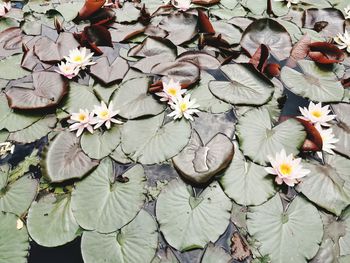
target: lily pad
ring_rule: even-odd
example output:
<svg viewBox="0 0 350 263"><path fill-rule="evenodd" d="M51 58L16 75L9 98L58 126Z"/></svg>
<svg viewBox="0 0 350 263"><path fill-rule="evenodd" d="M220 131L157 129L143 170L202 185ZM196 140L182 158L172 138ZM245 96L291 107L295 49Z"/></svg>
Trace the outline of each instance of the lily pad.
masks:
<svg viewBox="0 0 350 263"><path fill-rule="evenodd" d="M8 103L6 97L3 93L0 93L0 130L5 129L9 131L9 132L13 132L24 129L37 121L40 119L40 115L34 115L26 113L19 112L12 109L8 106Z"/></svg>
<svg viewBox="0 0 350 263"><path fill-rule="evenodd" d="M79 233L79 227L73 215L71 207L71 199L70 195L60 195L56 196L53 194L48 194L37 201L33 202L28 213L28 230L31 237L37 243L43 246L50 247L56 247L67 243L75 239Z"/></svg>
<svg viewBox="0 0 350 263"><path fill-rule="evenodd" d="M123 7L121 8L116 9L115 14L116 12L116 21L120 23L123 22L129 22L129 23L137 20L140 15L140 10L135 7L134 4L127 2L126 1L123 5Z"/></svg>
<svg viewBox="0 0 350 263"><path fill-rule="evenodd" d="M149 78L142 77L144 78L136 78L128 80L122 83L119 88L114 94L111 99L113 101L114 107L112 108L120 110L119 115L124 118L130 119L134 119L140 117L148 115L156 115L165 110L165 106L148 93L148 91L150 84Z"/></svg>
<svg viewBox="0 0 350 263"><path fill-rule="evenodd" d="M216 134L207 144L203 143L197 132L193 130L191 138L187 146L183 150L183 151L173 158L173 163L175 167L183 176L185 178L191 182L197 184L207 183L211 178L228 166L232 159L234 152L234 147L230 139L225 135L221 133Z"/></svg>
<svg viewBox="0 0 350 263"><path fill-rule="evenodd" d="M271 262L282 263L286 262L305 263L315 255L319 247L319 243L321 242L323 233L323 224L317 209L311 204L298 195L290 204L286 211L283 208L282 202L278 194L270 200L261 206L251 208L248 214L247 226L250 234L262 244L259 248L260 253L264 255L268 254L271 258Z"/></svg>
<svg viewBox="0 0 350 263"><path fill-rule="evenodd" d="M338 122L338 123L332 126L332 129L336 138L340 139L339 140L335 145L335 151L344 155L345 155L350 158L350 117L348 113L350 112L350 104L342 103L333 105L332 104L332 108L337 116Z"/></svg>
<svg viewBox="0 0 350 263"><path fill-rule="evenodd" d="M85 175L99 163L92 160L84 153L80 147L79 140L74 133L68 132L61 132L53 141L50 145L46 157L45 162L45 166L47 175L51 182L60 182L74 178L81 178Z"/></svg>
<svg viewBox="0 0 350 263"><path fill-rule="evenodd" d="M17 220L19 220L14 214L5 213L0 212L0 263L26 263L28 254L29 246L29 239L26 227L24 225L22 229L17 229Z"/></svg>
<svg viewBox="0 0 350 263"><path fill-rule="evenodd" d="M32 74L33 78L33 88L21 87L17 87L15 86L6 91L6 95L9 100L9 104L11 108L24 109L40 109L54 106L58 104L62 98L68 91L68 87L67 83L60 74L53 72L35 72Z"/></svg>
<svg viewBox="0 0 350 263"><path fill-rule="evenodd" d="M200 105L199 108L200 110L213 113L219 113L226 112L232 108L233 107L229 104L215 97L211 92L209 88L209 85L210 81L214 80L215 78L211 75L205 71L201 71L201 78L197 86L189 91L192 95L191 94L191 98L195 98L197 103Z"/></svg>
<svg viewBox="0 0 350 263"><path fill-rule="evenodd" d="M235 145L235 154L231 163L227 169L223 173L220 182L226 194L237 203L244 206L259 205L263 203L276 193L276 188L275 190L273 180L265 170L265 167L246 160L243 155L239 150L237 145Z"/></svg>
<svg viewBox="0 0 350 263"><path fill-rule="evenodd" d="M250 64L231 64L222 66L221 69L228 81L210 81L209 86L210 90L215 96L224 101L233 104L242 104L261 105L267 102L271 97L274 90L273 84L260 73Z"/></svg>
<svg viewBox="0 0 350 263"><path fill-rule="evenodd" d="M1 60L0 61L0 78L9 80L21 78L30 74L32 73L22 68L21 65L22 54L17 54Z"/></svg>
<svg viewBox="0 0 350 263"><path fill-rule="evenodd" d="M180 152L187 144L190 138L191 130L189 122L185 120L173 121L164 124L164 115L162 114L148 119L129 121L123 125L122 134L122 148L129 158L137 162L144 164L153 164L162 162L171 158Z"/></svg>
<svg viewBox="0 0 350 263"><path fill-rule="evenodd" d="M126 182L120 181L115 176L111 159L106 158L101 163L94 172L93 172L86 178L77 184L72 196L72 210L80 226L87 230L94 230L103 233L110 233L121 228L133 219L143 206L145 199L145 178L144 171L141 165L134 166L125 172L122 177L126 179Z"/></svg>
<svg viewBox="0 0 350 263"><path fill-rule="evenodd" d="M341 83L337 79L336 75L331 71L322 68L318 66L315 62L311 61L303 60L296 62L301 69L301 72L295 70L288 67L283 67L281 71L281 79L288 89L294 93L300 96L308 98L315 101L326 102L336 102L341 101L344 95L344 89Z"/></svg>
<svg viewBox="0 0 350 263"><path fill-rule="evenodd" d="M230 212L232 205L229 199L224 193L217 182L214 182L210 185L199 195L195 196L192 189L180 180L172 180L161 192L157 200L156 213L160 228L167 242L173 247L181 251L197 248L203 248L209 242L215 242L225 230L229 222Z"/></svg>
<svg viewBox="0 0 350 263"><path fill-rule="evenodd" d="M114 125L111 129L103 131L99 130L94 130L94 134L88 133L84 133L81 138L81 148L90 158L95 159L101 159L107 156L113 152L117 147L120 143L120 126Z"/></svg>
<svg viewBox="0 0 350 263"><path fill-rule="evenodd" d="M264 109L255 109L248 112L240 118L236 128L239 141L240 147L244 155L248 156L253 161L264 166L269 161L267 156L272 156L284 149L288 154L292 153L295 155L299 153L299 149L302 145L306 137L306 133L302 124L293 119L289 119L274 127L271 118L267 109L263 108Z"/></svg>
<svg viewBox="0 0 350 263"><path fill-rule="evenodd" d="M265 44L269 49L272 55L278 60L283 60L288 58L290 54L292 47L292 41L290 36L286 29L280 24L276 21L271 19L266 18L262 18L257 20L250 24L244 32L240 43L242 47L248 51L252 56L261 44ZM254 0L254 6L256 3Z"/></svg>
<svg viewBox="0 0 350 263"><path fill-rule="evenodd" d="M337 215L339 215L345 207L347 207L350 201L350 181L349 176L350 164L350 160L338 155L332 155L324 154L325 166L317 163L304 163L304 167L312 172L302 179L302 183L298 186L297 190L301 192L309 199L321 207Z"/></svg>
<svg viewBox="0 0 350 263"><path fill-rule="evenodd" d="M23 215L28 209L30 205L34 199L37 193L38 185L38 180L32 178L32 174L27 174L15 181L6 183L9 174L4 174L0 173L0 177L1 176L5 183L3 186L0 182L0 211L7 212L15 214L19 216Z"/></svg>
<svg viewBox="0 0 350 263"><path fill-rule="evenodd" d="M119 262L131 263L150 262L154 256L157 248L158 238L157 225L153 217L143 210L141 210L134 220L119 231L109 234L101 234L94 232L84 231L82 239L82 255L85 263L103 263L107 262L114 263L121 263Z"/></svg>
<svg viewBox="0 0 350 263"><path fill-rule="evenodd" d="M227 263L231 261L232 260L231 256L227 253L225 251L223 248L214 246L213 244L209 244L205 251L201 260L201 263L214 263L212 262L221 263Z"/></svg>

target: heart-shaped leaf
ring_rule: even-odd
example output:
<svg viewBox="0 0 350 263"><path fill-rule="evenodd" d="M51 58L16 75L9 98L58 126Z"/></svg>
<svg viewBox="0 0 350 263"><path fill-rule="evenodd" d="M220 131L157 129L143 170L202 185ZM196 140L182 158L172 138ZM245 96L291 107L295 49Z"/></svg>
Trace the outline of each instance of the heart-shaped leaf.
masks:
<svg viewBox="0 0 350 263"><path fill-rule="evenodd" d="M228 167L223 173L220 182L226 194L237 203L245 206L258 205L262 204L275 194L276 190L275 191L273 180L264 169L266 168L246 160L240 151L237 145L235 145L235 154L232 161Z"/></svg>
<svg viewBox="0 0 350 263"><path fill-rule="evenodd" d="M151 262L155 254L158 243L157 225L153 217L143 210L141 210L134 220L120 230L110 234L101 234L96 232L86 231L83 233L82 242L82 255L85 263L103 263L107 262L114 263L126 262L130 263Z"/></svg>
<svg viewBox="0 0 350 263"><path fill-rule="evenodd" d="M98 130L94 131L94 134L88 133L84 133L81 138L81 148L90 158L95 159L101 159L107 156L113 152L117 147L120 143L120 126L114 125L111 129L103 131Z"/></svg>
<svg viewBox="0 0 350 263"><path fill-rule="evenodd" d="M297 64L301 67L301 72L295 70L288 67L283 67L281 71L281 79L288 89L294 93L300 96L308 98L315 101L326 102L334 102L341 101L344 94L344 90L341 83L337 79L336 75L331 71L322 68L318 66L315 62L311 61L304 60L300 60Z"/></svg>
<svg viewBox="0 0 350 263"><path fill-rule="evenodd" d="M19 216L25 213L28 209L31 203L34 199L37 193L38 185L38 181L32 178L32 174L27 174L13 182L8 182L3 185L0 182L0 211L6 212L13 213ZM5 180L5 183L8 179L8 174L0 172L1 180Z"/></svg>
<svg viewBox="0 0 350 263"><path fill-rule="evenodd" d="M134 119L140 117L148 115L156 115L164 111L164 105L157 100L152 95L148 94L148 90L150 85L149 78L144 77L142 78L136 78L128 80L122 83L119 88L113 95L111 99L113 101L114 109L120 110L119 115L124 118L130 119Z"/></svg>
<svg viewBox="0 0 350 263"><path fill-rule="evenodd" d="M118 80L121 80L127 72L129 68L129 66L127 62L123 59L119 57L115 59L115 60L111 65L107 57L102 57L97 60L96 59L96 64L91 66L90 71L91 75L92 75L101 81L106 85L107 85Z"/></svg>
<svg viewBox="0 0 350 263"><path fill-rule="evenodd" d="M64 80L60 74L53 72L35 72L32 74L33 78L33 88L23 87L18 87L14 86L7 90L6 95L8 98L10 107L18 109L40 109L54 106L58 104L62 98L68 91L68 83Z"/></svg>
<svg viewBox="0 0 350 263"><path fill-rule="evenodd" d="M74 240L79 233L79 227L74 216L73 215L71 207L71 199L70 195L60 195L56 196L53 194L49 194L42 197L37 201L33 202L28 213L28 230L31 237L37 243L43 246L50 247L54 247L62 245Z"/></svg>
<svg viewBox="0 0 350 263"><path fill-rule="evenodd" d="M163 189L159 196L157 201L156 212L157 218L160 225L160 229L168 243L173 247L181 251L197 248L202 248L210 241L214 243L225 230L229 222L230 212L232 205L230 201L223 192L218 183L214 182L205 189L200 195L195 197L191 188L189 188L180 180L173 180ZM195 206L191 208L190 199L193 198L202 200Z"/></svg>
<svg viewBox="0 0 350 263"><path fill-rule="evenodd" d="M207 182L214 176L221 171L226 168L231 161L234 153L234 147L230 140L226 135L219 133L212 138L208 143L204 145L195 129L189 142L182 152L173 158L173 163L176 169L189 181L196 184L202 184Z"/></svg>
<svg viewBox="0 0 350 263"><path fill-rule="evenodd" d="M298 154L299 150L298 150L302 145L306 137L306 134L302 124L293 119L289 119L274 127L271 118L267 109L264 108L260 109L255 109L248 112L240 118L237 126L236 127L241 149L245 155L255 162L264 165L269 161L267 156L275 156L275 154L283 149L288 153Z"/></svg>
<svg viewBox="0 0 350 263"><path fill-rule="evenodd" d="M61 132L53 141L50 145L45 159L45 166L48 178L53 182L60 182L74 178L82 178L86 174L98 164L98 162L92 160L84 153L80 147L79 140L74 133L68 132Z"/></svg>
<svg viewBox="0 0 350 263"><path fill-rule="evenodd" d="M289 34L286 30L281 24L274 20L266 18L262 18L257 20L250 24L244 32L240 43L242 47L248 51L252 56L262 43L263 44L266 45L269 49L272 55L278 60L283 60L289 57L292 47L292 43L291 38Z"/></svg>
<svg viewBox="0 0 350 263"><path fill-rule="evenodd" d="M260 105L266 103L270 98L274 90L273 84L260 73L250 64L229 64L221 67L221 71L225 74L227 81L212 81L209 83L209 87L212 93L217 97L222 100L232 104L245 104Z"/></svg>
<svg viewBox="0 0 350 263"><path fill-rule="evenodd" d="M323 224L317 209L303 198L298 195L291 203L285 212L280 197L278 194L267 202L260 206L252 207L247 216L248 217L247 224L249 233L262 244L259 248L261 255L270 255L271 262L282 263L286 262L305 263L315 255L318 250L323 234Z"/></svg>
<svg viewBox="0 0 350 263"><path fill-rule="evenodd" d="M9 213L4 213L0 212L0 263L26 263L28 254L29 246L29 238L26 227L24 225L22 229L17 229L17 220L21 220L14 215Z"/></svg>
<svg viewBox="0 0 350 263"><path fill-rule="evenodd" d="M350 201L350 181L349 176L350 164L350 160L338 155L332 155L324 154L325 166L317 163L304 163L304 168L308 169L312 172L302 179L302 183L298 186L297 190L303 193L308 199L325 209L337 215L339 215L345 207L347 207Z"/></svg>
<svg viewBox="0 0 350 263"><path fill-rule="evenodd" d="M148 119L129 121L123 125L122 134L122 148L129 158L137 162L144 164L153 164L162 162L171 158L180 152L187 144L191 134L190 124L186 120L174 121L164 124L164 115L162 114Z"/></svg>
<svg viewBox="0 0 350 263"><path fill-rule="evenodd" d="M94 172L93 172L86 178L78 183L72 195L72 209L75 217L82 228L89 230L95 230L101 233L110 233L119 229L131 221L143 206L145 199L144 191L145 183L145 178L144 171L141 165L134 166L128 170L123 175L124 181L119 182L114 173L112 161L107 157L101 163Z"/></svg>

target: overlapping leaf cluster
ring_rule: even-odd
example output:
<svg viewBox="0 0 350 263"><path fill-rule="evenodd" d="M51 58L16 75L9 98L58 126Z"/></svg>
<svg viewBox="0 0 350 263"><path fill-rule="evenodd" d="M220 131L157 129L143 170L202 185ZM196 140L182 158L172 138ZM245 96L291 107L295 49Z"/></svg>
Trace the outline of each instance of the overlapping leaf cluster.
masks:
<svg viewBox="0 0 350 263"><path fill-rule="evenodd" d="M333 43L333 38L350 30L345 1L336 0L302 1L289 6L288 1L224 0L193 0L188 10L178 10L176 1L149 0L129 1L49 1L33 0L22 5L18 1L0 20L0 142L8 141L15 144L15 153L0 160L0 263L27 262L29 238L40 245L50 247L61 246L81 236L82 257L86 263L113 262L230 262L234 260L260 262L349 262L350 223L348 206L350 202L350 57ZM322 137L311 124L292 118L299 113L293 97L306 104L310 101L328 103L338 118L330 124L338 140L334 155L323 153L322 161L314 153L322 150ZM269 157L282 149L303 158L303 165L311 171L294 189L276 185L265 169L269 162ZM80 137L69 131L67 119L81 109L93 110L102 101L112 104L123 124L113 124L112 129L98 128L91 134L86 132ZM193 122L185 119L173 120L167 116L171 109L154 94L163 89L163 81L176 80L198 102L200 111ZM76 47L85 47L94 52L94 64L70 80L57 73L57 63ZM21 149L36 149L21 162Z"/></svg>

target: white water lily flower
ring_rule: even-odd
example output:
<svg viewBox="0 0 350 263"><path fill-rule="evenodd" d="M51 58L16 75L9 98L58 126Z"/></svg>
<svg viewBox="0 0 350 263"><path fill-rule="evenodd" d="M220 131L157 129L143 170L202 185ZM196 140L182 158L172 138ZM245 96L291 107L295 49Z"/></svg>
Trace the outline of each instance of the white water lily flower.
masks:
<svg viewBox="0 0 350 263"><path fill-rule="evenodd" d="M335 38L334 36L334 41L337 43L339 48L342 49L346 49L349 54L350 52L350 36L347 30L343 35L339 33L338 34Z"/></svg>
<svg viewBox="0 0 350 263"><path fill-rule="evenodd" d="M185 118L193 121L193 119L192 115L197 112L199 112L198 108L199 106L200 105L196 104L196 99L190 100L190 94L187 94L184 98L180 97L174 98L174 99L170 104L170 105L173 110L174 111L167 115L170 117L174 117L174 119L185 117Z"/></svg>
<svg viewBox="0 0 350 263"><path fill-rule="evenodd" d="M11 10L11 2L2 2L4 3L0 3L0 17L4 16L5 14Z"/></svg>
<svg viewBox="0 0 350 263"><path fill-rule="evenodd" d="M7 155L8 153L13 154L13 153L15 149L15 145L10 142L2 142L4 143L0 143L0 156Z"/></svg>
<svg viewBox="0 0 350 263"><path fill-rule="evenodd" d="M61 74L69 79L71 79L76 76L77 76L80 70L80 68L76 65L72 63L68 62L64 63L65 62L60 62L62 63L57 65L59 69L60 70L54 70L58 73Z"/></svg>
<svg viewBox="0 0 350 263"><path fill-rule="evenodd" d="M323 107L322 106L321 102L317 104L312 103L311 101L308 107L309 108L303 107L305 108L299 107L299 109L303 116L301 118L305 119L315 124L318 123L323 126L331 126L328 122L334 119L335 119L336 115L330 115L328 114L332 111L329 109L329 105L327 105Z"/></svg>
<svg viewBox="0 0 350 263"><path fill-rule="evenodd" d="M87 53L87 49L85 47L80 49L77 48L69 51L69 56L65 56L64 58L65 58L67 62L74 64L82 69L85 69L86 67L87 66L96 64L94 63L96 62L92 62L91 59L94 54L92 51L90 54L85 54Z"/></svg>
<svg viewBox="0 0 350 263"><path fill-rule="evenodd" d="M348 6L344 8L345 15L345 19L350 19L350 5L348 5Z"/></svg>
<svg viewBox="0 0 350 263"><path fill-rule="evenodd" d="M301 158L294 158L293 153L287 156L285 151L283 148L280 153L276 153L275 158L268 156L270 162L272 167L266 167L265 170L270 174L276 175L275 182L280 185L283 183L287 184L289 186L293 186L299 182L298 178L299 179L305 176L310 173L310 170L304 169L301 164Z"/></svg>
<svg viewBox="0 0 350 263"><path fill-rule="evenodd" d="M324 151L330 154L334 154L333 149L335 149L335 145L333 145L339 141L339 139L335 138L335 135L333 134L333 130L330 128L324 129L319 125L321 124L316 124L315 127L318 131L319 132L322 139L322 151ZM318 151L318 155L321 159L322 154L319 152Z"/></svg>
<svg viewBox="0 0 350 263"><path fill-rule="evenodd" d="M191 0L172 0L172 5L176 7L176 8L181 10L182 11L187 11L191 6Z"/></svg>
<svg viewBox="0 0 350 263"><path fill-rule="evenodd" d="M113 117L117 115L119 112L118 110L114 111L113 108L112 102L109 103L108 108L104 101L101 101L101 105L99 106L95 106L94 113L98 116L96 117L95 117L92 123L97 125L95 125L94 129L101 127L104 123L106 127L108 129L112 128L111 127L111 123L122 124L123 122L118 120L114 118Z"/></svg>
<svg viewBox="0 0 350 263"><path fill-rule="evenodd" d="M186 90L181 88L180 82L176 82L172 79L170 79L170 80L167 84L164 80L163 83L163 90L164 91L155 93L156 95L161 97L160 101L169 101L169 103L173 101L173 99L179 97L186 92Z"/></svg>
<svg viewBox="0 0 350 263"><path fill-rule="evenodd" d="M17 219L16 223L16 227L19 231L20 230L24 227L24 224L22 220L21 219Z"/></svg>
<svg viewBox="0 0 350 263"><path fill-rule="evenodd" d="M68 123L71 123L70 128L69 126L70 131L73 131L77 130L76 136L79 137L86 128L90 133L93 133L93 129L92 124L94 114L93 112L89 113L89 111L80 109L79 112L80 113L73 113L68 121Z"/></svg>
<svg viewBox="0 0 350 263"><path fill-rule="evenodd" d="M300 0L273 0L276 2L281 2L281 1L285 2L286 1L287 3L287 7L290 8L292 4L297 4L301 1Z"/></svg>

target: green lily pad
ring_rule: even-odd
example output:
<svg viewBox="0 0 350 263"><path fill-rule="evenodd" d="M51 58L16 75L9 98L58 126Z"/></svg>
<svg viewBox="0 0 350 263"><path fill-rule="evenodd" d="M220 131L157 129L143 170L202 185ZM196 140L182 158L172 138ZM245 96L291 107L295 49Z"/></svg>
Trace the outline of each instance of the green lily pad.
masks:
<svg viewBox="0 0 350 263"><path fill-rule="evenodd" d="M15 141L21 143L31 143L47 135L55 126L57 122L55 115L48 115L34 123L28 127L22 130L14 132L9 134L9 140Z"/></svg>
<svg viewBox="0 0 350 263"><path fill-rule="evenodd" d="M60 195L56 196L52 194L48 194L32 204L29 210L27 222L28 226L28 230L31 237L35 242L43 246L52 247L63 245L75 239L79 232L79 226L72 212L71 205L71 199L70 195Z"/></svg>
<svg viewBox="0 0 350 263"><path fill-rule="evenodd" d="M50 145L45 159L45 166L48 178L53 182L60 182L74 178L81 178L85 175L98 164L98 162L90 159L82 150L80 147L79 140L75 135L76 134L66 131L68 132L61 132L53 141Z"/></svg>
<svg viewBox="0 0 350 263"><path fill-rule="evenodd" d="M275 154L283 149L288 153L298 154L301 146L306 138L306 134L302 124L293 119L289 119L274 127L268 110L264 108L265 109L255 109L248 112L240 118L236 127L237 133L239 139L240 147L243 153L256 163L264 165L269 161L267 156L275 156Z"/></svg>
<svg viewBox="0 0 350 263"><path fill-rule="evenodd" d="M347 207L350 202L350 180L349 176L350 166L350 160L339 155L332 155L324 154L325 166L317 163L304 163L305 169L308 169L312 172L302 179L302 183L296 189L301 192L309 199L321 207L337 215L339 215L345 207Z"/></svg>
<svg viewBox="0 0 350 263"><path fill-rule="evenodd" d="M101 233L110 233L119 229L125 225L133 219L143 206L145 199L145 175L142 165L137 165L132 167L123 174L123 178L127 179L126 182L119 182L115 177L112 161L107 158L102 161L95 171L86 178L77 184L72 196L72 210L80 226L88 230L95 230Z"/></svg>
<svg viewBox="0 0 350 263"><path fill-rule="evenodd" d="M339 140L335 145L335 149L334 150L339 153L345 155L350 158L350 115L348 114L350 111L350 104L342 103L338 104L332 105L332 108L337 116L338 123L333 125L332 128L334 134L336 138L340 139Z"/></svg>
<svg viewBox="0 0 350 263"><path fill-rule="evenodd" d="M268 254L271 258L271 262L280 263L290 262L299 263L305 263L317 253L323 234L323 224L317 209L310 203L298 195L290 204L285 212L280 197L278 194L263 205L256 207L252 207L249 213L247 223L249 233L261 243L259 250L262 255Z"/></svg>
<svg viewBox="0 0 350 263"><path fill-rule="evenodd" d="M38 180L32 178L32 174L27 174L17 180L13 182L6 182L8 179L9 173L5 174L0 174L5 184L0 183L0 211L7 212L15 214L19 216L23 215L29 208L37 193L38 187Z"/></svg>
<svg viewBox="0 0 350 263"><path fill-rule="evenodd" d="M40 119L40 115L31 115L27 113L20 113L16 111L11 109L8 105L8 103L5 95L4 94L0 94L0 130L5 129L9 131L9 132L13 132L24 129Z"/></svg>
<svg viewBox="0 0 350 263"><path fill-rule="evenodd" d="M306 60L301 60L296 63L301 68L301 72L295 70L286 66L282 68L281 73L281 79L288 89L294 93L300 96L308 98L314 101L325 102L336 102L341 101L344 95L344 89L341 83L337 79L336 75L331 71L322 68L318 66L315 62Z"/></svg>
<svg viewBox="0 0 350 263"><path fill-rule="evenodd" d="M81 244L82 250L82 255L85 263L103 263L107 262L112 263L131 263L150 262L154 256L157 248L158 238L157 225L153 217L143 210L141 210L134 220L120 230L116 232L108 234L102 234L95 232L84 231Z"/></svg>
<svg viewBox="0 0 350 263"><path fill-rule="evenodd" d="M165 108L165 104L159 102L156 98L147 93L150 85L149 78L142 77L144 78L137 78L128 80L122 83L119 88L114 94L111 99L113 103L114 107L112 108L119 110L119 116L129 119L133 119L144 116L149 115L156 115L162 112Z"/></svg>
<svg viewBox="0 0 350 263"><path fill-rule="evenodd" d="M18 218L15 215L7 213L7 214L0 212L0 263L26 263L29 249L29 239L26 227L24 225L22 229L17 229L17 222Z"/></svg>
<svg viewBox="0 0 350 263"><path fill-rule="evenodd" d="M129 121L123 125L122 134L122 148L129 158L137 162L144 164L153 164L162 162L171 158L180 152L188 143L191 133L191 128L189 122L183 119L178 121L172 121L163 125L164 115L161 114L148 119Z"/></svg>
<svg viewBox="0 0 350 263"><path fill-rule="evenodd" d="M55 10L59 12L63 17L66 22L70 22L71 21L75 18L77 17L79 10L83 7L84 3L84 1L74 1L76 2L72 2L62 3L55 8Z"/></svg>
<svg viewBox="0 0 350 263"><path fill-rule="evenodd" d="M210 184L199 196L195 196L192 189L180 180L172 180L161 192L157 200L156 213L160 228L167 242L173 247L181 251L189 250L195 248L203 248L209 242L215 242L226 229L229 223L230 213L232 205L230 200L224 193L217 182Z"/></svg>
<svg viewBox="0 0 350 263"><path fill-rule="evenodd" d="M0 78L8 80L21 78L30 74L32 73L22 68L21 65L22 54L17 54L1 60L0 61Z"/></svg>
<svg viewBox="0 0 350 263"><path fill-rule="evenodd" d="M103 131L99 130L94 130L94 134L88 133L84 133L81 138L81 148L90 158L95 159L101 159L107 156L113 152L117 147L120 143L120 125L114 125L111 129Z"/></svg>
<svg viewBox="0 0 350 263"><path fill-rule="evenodd" d="M125 3L124 4L122 8L120 8L116 9L115 14L116 12L116 21L120 23L121 22L132 22L137 20L140 15L140 10L135 7L134 4L127 2Z"/></svg>
<svg viewBox="0 0 350 263"><path fill-rule="evenodd" d="M209 82L215 79L214 78L214 77L205 71L201 71L201 78L197 86L189 91L190 95L192 93L191 98L195 98L197 103L200 105L199 110L212 113L221 113L229 111L232 107L231 105L215 97L211 92L209 88Z"/></svg>
<svg viewBox="0 0 350 263"><path fill-rule="evenodd" d="M237 145L235 145L235 155L230 165L223 173L220 182L222 185L225 193L237 203L246 206L255 205L259 205L263 203L276 193L274 186L273 180L264 169L266 168L246 160L240 151Z"/></svg>
<svg viewBox="0 0 350 263"><path fill-rule="evenodd" d="M271 97L274 90L273 84L260 73L250 64L229 64L221 67L221 70L225 75L228 81L213 81L209 82L209 86L210 90L215 96L224 101L229 103L238 105L242 104L251 105L261 105L269 101Z"/></svg>

